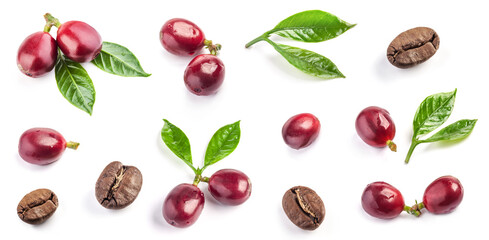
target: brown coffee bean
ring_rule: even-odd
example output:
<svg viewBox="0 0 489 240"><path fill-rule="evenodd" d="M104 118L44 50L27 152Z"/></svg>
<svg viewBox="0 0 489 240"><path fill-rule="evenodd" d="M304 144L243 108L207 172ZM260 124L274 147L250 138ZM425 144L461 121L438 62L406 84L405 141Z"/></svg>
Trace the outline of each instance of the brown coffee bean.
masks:
<svg viewBox="0 0 489 240"><path fill-rule="evenodd" d="M121 209L131 204L136 198L142 186L142 174L136 167L123 165L121 162L115 161L107 165L98 178L95 188L95 194L99 203L106 208L111 209Z"/></svg>
<svg viewBox="0 0 489 240"><path fill-rule="evenodd" d="M325 213L325 208L323 203L321 199L316 192L311 189L307 187L301 186L296 186L288 190L284 195L282 201L282 205L285 212L289 219L297 226L302 229L307 230L313 230L319 227L324 219Z"/></svg>
<svg viewBox="0 0 489 240"><path fill-rule="evenodd" d="M58 198L51 190L47 189L37 189L25 195L19 203L17 208L17 212L20 219L25 222L31 224L40 224L44 222L53 215L56 210L58 206Z"/></svg>
<svg viewBox="0 0 489 240"><path fill-rule="evenodd" d="M440 40L437 34L433 29L426 27L419 27L410 29L398 35L390 44L387 50L387 59L395 66L401 68L408 68L424 62L433 56L439 48Z"/></svg>

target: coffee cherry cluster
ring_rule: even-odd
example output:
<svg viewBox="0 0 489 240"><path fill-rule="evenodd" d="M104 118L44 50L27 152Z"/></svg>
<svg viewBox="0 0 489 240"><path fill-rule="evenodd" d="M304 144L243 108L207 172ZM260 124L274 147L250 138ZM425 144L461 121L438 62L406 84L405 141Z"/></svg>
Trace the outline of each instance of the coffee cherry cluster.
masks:
<svg viewBox="0 0 489 240"><path fill-rule="evenodd" d="M411 207L405 205L403 197L399 190L387 183L383 182L375 182L368 185L363 192L361 200L363 209L371 216L382 219L391 219L400 215L400 213L404 211L415 216L420 216L422 208L426 208L428 212L436 214L443 214L452 212L461 202L463 198L464 190L459 180L452 176L442 176L431 183L425 190L422 203L417 203Z"/></svg>
<svg viewBox="0 0 489 240"><path fill-rule="evenodd" d="M169 192L164 201L162 211L164 219L171 225L176 227L183 228L188 227L195 223L202 212L205 202L204 194L197 185L198 183L193 184L183 183L178 185ZM220 204L233 206L242 204L251 196L251 181L243 172L233 169L223 169L214 173L210 178L205 177L201 180L208 183L208 191Z"/></svg>
<svg viewBox="0 0 489 240"><path fill-rule="evenodd" d="M233 206L243 204L251 195L251 182L247 175L240 171L232 169L223 169L214 173L210 178L203 176L203 171L209 166L218 162L230 154L238 145L240 137L240 131L239 121L222 127L214 134L209 143L206 151L204 163L203 167L194 167L190 147L190 142L183 131L165 119L165 124L162 130L162 140L171 151L191 168L195 174L193 184L185 183L178 185L169 192L164 201L162 209L162 213L164 218L170 225L181 228L188 227L195 223L202 211L205 203L205 198L203 193L198 186L199 182L204 182L208 183L208 191L220 204Z"/></svg>
<svg viewBox="0 0 489 240"><path fill-rule="evenodd" d="M46 24L43 31L37 32L30 35L23 41L18 50L17 59L17 65L21 72L30 77L40 77L51 71L55 66L58 55L58 47L65 56L76 62L82 63L91 61L99 54L102 47L102 39L99 33L92 27L86 23L81 21L69 21L62 24L48 12L45 16ZM53 25L58 28L56 40L49 33Z"/></svg>
<svg viewBox="0 0 489 240"><path fill-rule="evenodd" d="M210 54L201 54L196 56L188 65L184 73L184 81L185 85L189 91L196 95L203 96L211 95L217 93L224 80L225 72L225 68L223 62L217 57L217 53L221 48L221 44L213 44L212 41L206 39L202 30L194 23L185 19L179 18L175 18L167 21L162 27L160 31L160 42L167 51L173 54L181 56L192 56L201 51L205 46L210 52Z"/></svg>

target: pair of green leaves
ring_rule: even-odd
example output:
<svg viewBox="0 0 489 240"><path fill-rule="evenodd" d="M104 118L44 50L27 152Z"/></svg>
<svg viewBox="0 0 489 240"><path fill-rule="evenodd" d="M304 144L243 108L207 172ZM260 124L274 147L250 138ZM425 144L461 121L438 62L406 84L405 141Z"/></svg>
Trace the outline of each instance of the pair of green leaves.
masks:
<svg viewBox="0 0 489 240"><path fill-rule="evenodd" d="M317 53L307 50L282 44L278 44L268 39L272 33L288 39L305 42L322 42L337 37L356 25L357 24L350 24L329 13L318 10L311 10L298 13L291 16L282 21L271 30L266 32L262 35L246 44L246 48L260 41L265 41L272 45L287 61L298 69L310 75L325 79L344 78L345 76L340 72L335 64L327 58Z"/></svg>
<svg viewBox="0 0 489 240"><path fill-rule="evenodd" d="M70 103L91 115L93 110L96 92L92 81L86 70L82 66L81 64L71 60L58 51L58 58L55 67L55 77L57 82L58 88L62 94ZM128 77L147 77L151 75L144 71L135 55L126 48L117 44L104 41L100 54L91 62L103 71L116 75Z"/></svg>
<svg viewBox="0 0 489 240"><path fill-rule="evenodd" d="M478 119L471 120L467 119L460 120L447 126L431 136L423 140L420 139L420 137L431 132L445 123L451 114L454 106L457 89L452 92L440 93L429 96L421 103L416 112L413 122L413 129L414 131L411 145L404 163L407 164L416 146L421 143L428 143L442 141L450 141L463 139L471 133Z"/></svg>
<svg viewBox="0 0 489 240"><path fill-rule="evenodd" d="M221 127L212 137L208 145L205 155L204 164L202 168L196 168L193 166L192 157L189 139L182 130L165 119L164 120L165 124L161 131L161 136L163 141L166 145L173 153L187 164L194 172L197 176L201 176L205 168L221 160L233 152L236 148L240 139L240 121Z"/></svg>

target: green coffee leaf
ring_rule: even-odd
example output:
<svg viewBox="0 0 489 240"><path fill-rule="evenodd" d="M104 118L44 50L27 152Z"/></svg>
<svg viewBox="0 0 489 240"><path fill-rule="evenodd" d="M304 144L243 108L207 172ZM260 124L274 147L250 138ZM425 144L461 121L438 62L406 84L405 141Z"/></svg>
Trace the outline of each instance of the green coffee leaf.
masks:
<svg viewBox="0 0 489 240"><path fill-rule="evenodd" d="M310 10L295 14L285 19L278 24L273 29L266 32L260 36L247 43L245 46L247 48L261 41L265 41L269 43L291 64L300 70L310 75L325 79L342 78L346 77L338 70L335 64L325 57L314 52L303 49L285 45L277 44L269 39L270 35L274 34L297 41L308 42L319 42L328 40L337 37L356 25L357 24L350 24L340 19L334 15L320 10Z"/></svg>
<svg viewBox="0 0 489 240"><path fill-rule="evenodd" d="M447 126L427 139L422 141L423 142L427 142L448 141L459 140L467 137L472 131L476 124L477 120L473 120L463 119L465 120L460 120Z"/></svg>
<svg viewBox="0 0 489 240"><path fill-rule="evenodd" d="M236 148L239 142L240 138L240 121L225 126L221 128L214 134L209 143L205 155L204 165L202 170L211 165L221 160L233 152Z"/></svg>
<svg viewBox="0 0 489 240"><path fill-rule="evenodd" d="M288 62L298 69L302 71L307 74L321 78L325 79L342 78L346 77L340 72L335 64L327 58L321 55L311 51L295 47L285 45L281 44L277 44L271 41L268 41Z"/></svg>
<svg viewBox="0 0 489 240"><path fill-rule="evenodd" d="M165 119L163 119L165 124L161 131L161 137L163 141L166 145L173 153L187 164L191 168L196 171L192 164L192 158L190 144L189 140L185 134L182 130Z"/></svg>
<svg viewBox="0 0 489 240"><path fill-rule="evenodd" d="M87 72L80 64L69 59L62 55L61 51L58 51L58 56L55 68L55 76L58 88L61 93L70 103L91 115L93 110L93 106L95 101L95 97L96 93L91 79Z"/></svg>
<svg viewBox="0 0 489 240"><path fill-rule="evenodd" d="M350 24L340 19L335 15L319 10L310 10L295 14L282 21L273 29L267 32L269 34L273 33L283 37L299 41L308 42L319 42L328 40L337 37L356 25L357 24Z"/></svg>
<svg viewBox="0 0 489 240"><path fill-rule="evenodd" d="M142 68L138 60L134 54L125 47L114 43L107 42L103 42L103 46L100 53L92 62L95 65L102 70L109 73L121 76L130 77L147 77L151 75L145 72Z"/></svg>
<svg viewBox="0 0 489 240"><path fill-rule="evenodd" d="M452 92L442 93L435 94L428 97L424 100L418 108L415 115L413 122L414 136L416 137L430 132L442 125L448 118L452 112L455 100L457 89Z"/></svg>
<svg viewBox="0 0 489 240"><path fill-rule="evenodd" d="M422 143L428 143L432 142L458 140L467 137L472 131L478 119L472 120L464 119L451 124L424 140L419 138L421 135L429 133L443 124L448 119L452 112L454 105L457 88L452 92L435 94L428 97L424 100L418 108L413 121L414 132L409 150L405 159L405 164L409 163L411 157L416 146Z"/></svg>

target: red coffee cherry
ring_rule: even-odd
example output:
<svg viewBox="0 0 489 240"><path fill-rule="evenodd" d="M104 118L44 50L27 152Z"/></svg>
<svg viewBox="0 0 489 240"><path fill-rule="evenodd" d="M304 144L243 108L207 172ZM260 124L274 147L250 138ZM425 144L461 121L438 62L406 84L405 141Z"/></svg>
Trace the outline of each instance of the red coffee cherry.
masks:
<svg viewBox="0 0 489 240"><path fill-rule="evenodd" d="M185 71L184 76L184 82L188 90L194 94L202 96L206 96L214 94L218 91L224 80L225 72L225 68L223 63L217 56L210 54L203 54L195 57L188 65Z"/></svg>
<svg viewBox="0 0 489 240"><path fill-rule="evenodd" d="M313 115L309 113L303 113L294 116L287 120L282 129L282 135L284 140L286 144L292 148L297 149L305 148L314 142L318 135L320 130L320 123L318 119Z"/></svg>
<svg viewBox="0 0 489 240"><path fill-rule="evenodd" d="M47 32L37 32L30 35L23 41L18 50L17 57L17 65L21 72L28 76L33 77L39 77L49 72L54 68L57 58L57 46L56 42L52 36Z"/></svg>
<svg viewBox="0 0 489 240"><path fill-rule="evenodd" d="M62 52L70 59L77 62L88 62L92 60L100 53L102 46L102 39L99 33L92 27L84 22L78 21L69 21L64 23L58 28L57 35L57 42Z"/></svg>
<svg viewBox="0 0 489 240"><path fill-rule="evenodd" d="M164 201L162 211L164 219L171 225L176 227L183 228L188 227L195 223L199 217L202 211L204 206L205 200L204 196L202 192L197 186L190 184L183 183L177 186L171 190Z"/></svg>
<svg viewBox="0 0 489 240"><path fill-rule="evenodd" d="M58 160L62 155L67 147L73 149L77 149L79 144L74 142L67 142L62 135L58 132L52 129L46 128L33 128L26 131L22 134L20 138L18 147L19 153L22 159L30 163L38 165L44 165L49 164Z"/></svg>
<svg viewBox="0 0 489 240"><path fill-rule="evenodd" d="M210 178L208 184L208 189L212 196L219 202L225 205L239 205L243 203L250 197L251 193L251 182L249 178L242 172L237 170L231 169L223 169L214 173Z"/></svg>
<svg viewBox="0 0 489 240"><path fill-rule="evenodd" d="M160 31L160 41L163 47L169 52L176 55L190 56L196 53L201 50L204 45L205 38L204 34L200 28L192 22L185 19L179 18L175 18L167 21L162 27Z"/></svg>
<svg viewBox="0 0 489 240"><path fill-rule="evenodd" d="M355 125L357 133L363 141L369 145L376 147L383 147L388 146L392 151L396 151L396 145L392 141L395 135L396 128L394 123L390 116L389 112L385 109L378 107L372 106L368 107L361 111L357 117Z"/></svg>
<svg viewBox="0 0 489 240"><path fill-rule="evenodd" d="M375 182L368 185L363 192L361 200L363 209L370 215L377 218L384 219L391 219L396 217L403 211L405 206L403 197L399 190L387 183L383 182Z"/></svg>
<svg viewBox="0 0 489 240"><path fill-rule="evenodd" d="M452 176L443 176L433 181L426 189L424 193L423 199L423 203L425 207L429 212L437 214L442 214L452 212L461 202L463 198L464 192L463 187L458 179Z"/></svg>

